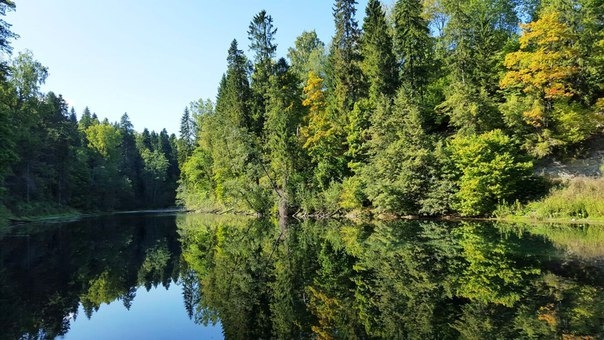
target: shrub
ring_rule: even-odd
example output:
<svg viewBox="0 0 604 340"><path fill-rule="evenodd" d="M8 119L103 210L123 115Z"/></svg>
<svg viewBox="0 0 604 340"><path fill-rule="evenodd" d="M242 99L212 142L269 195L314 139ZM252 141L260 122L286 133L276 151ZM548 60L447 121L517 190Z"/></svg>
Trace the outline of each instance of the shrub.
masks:
<svg viewBox="0 0 604 340"><path fill-rule="evenodd" d="M532 177L533 165L509 137L500 130L494 130L483 134L467 136L458 135L454 138L449 146L453 163L457 171L459 191L455 195L456 201L453 206L462 216L475 216L489 214L496 208L497 204L506 201L513 201L518 197L522 196L523 185Z"/></svg>

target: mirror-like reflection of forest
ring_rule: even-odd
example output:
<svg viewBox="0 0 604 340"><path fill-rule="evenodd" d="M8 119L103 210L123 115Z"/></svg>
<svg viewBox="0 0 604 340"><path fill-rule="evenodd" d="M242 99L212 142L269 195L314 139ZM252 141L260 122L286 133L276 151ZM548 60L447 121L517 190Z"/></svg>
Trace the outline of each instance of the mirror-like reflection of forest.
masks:
<svg viewBox="0 0 604 340"><path fill-rule="evenodd" d="M176 282L183 286L184 307L191 319L200 324L212 324L220 320L226 338L337 338L458 339L565 338L604 339L604 226L530 226L469 222L402 221L359 224L338 221L281 223L241 217L219 217L188 214L175 216L124 216L48 226L42 232L20 226L0 238L0 328L9 338L30 337L53 337L69 331L69 313L76 313L80 302L90 318L101 304L119 300L127 307L137 302L133 293L137 287L168 286Z"/></svg>

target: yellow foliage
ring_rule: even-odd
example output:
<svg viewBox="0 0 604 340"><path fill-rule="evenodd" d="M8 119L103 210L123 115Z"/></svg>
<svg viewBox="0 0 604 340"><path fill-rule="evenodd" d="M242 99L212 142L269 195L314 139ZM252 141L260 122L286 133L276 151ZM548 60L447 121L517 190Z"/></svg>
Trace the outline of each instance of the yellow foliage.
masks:
<svg viewBox="0 0 604 340"><path fill-rule="evenodd" d="M557 327L558 323L558 319L556 309L554 305L550 303L545 306L541 306L538 311L538 319L542 321L545 321L550 327L554 329Z"/></svg>
<svg viewBox="0 0 604 340"><path fill-rule="evenodd" d="M328 118L325 109L325 96L323 90L323 79L312 71L308 75L307 85L304 88L305 99L303 101L303 105L309 107L309 113L307 119L307 125L300 129L300 133L304 141L303 147L311 151L319 147L322 141L329 140L335 133L334 125Z"/></svg>
<svg viewBox="0 0 604 340"><path fill-rule="evenodd" d="M553 8L545 8L539 20L522 25L523 34L519 39L521 50L506 55L504 63L508 71L500 82L501 88L519 88L528 94L532 94L547 99L555 99L573 96L574 91L570 83L571 78L579 72L578 68L575 64L578 57L578 49L576 45L578 38L577 34L561 20L561 14Z"/></svg>
<svg viewBox="0 0 604 340"><path fill-rule="evenodd" d="M536 127L542 127L544 122L544 111L542 106L540 105L533 105L530 109L522 113L525 120L528 124L533 126Z"/></svg>
<svg viewBox="0 0 604 340"><path fill-rule="evenodd" d="M309 107L311 111L319 111L323 109L325 105L325 97L323 91L323 79L316 74L312 71L310 71L308 77L307 84L303 90L305 95L305 99L303 101L303 105Z"/></svg>
<svg viewBox="0 0 604 340"><path fill-rule="evenodd" d="M596 111L600 113L600 114L604 114L604 98L600 98L596 101L595 108L596 106Z"/></svg>
<svg viewBox="0 0 604 340"><path fill-rule="evenodd" d="M113 154L117 152L119 143L120 143L122 138L118 129L110 124L106 123L90 125L86 130L85 133L88 140L88 147L97 151L105 158L110 158Z"/></svg>

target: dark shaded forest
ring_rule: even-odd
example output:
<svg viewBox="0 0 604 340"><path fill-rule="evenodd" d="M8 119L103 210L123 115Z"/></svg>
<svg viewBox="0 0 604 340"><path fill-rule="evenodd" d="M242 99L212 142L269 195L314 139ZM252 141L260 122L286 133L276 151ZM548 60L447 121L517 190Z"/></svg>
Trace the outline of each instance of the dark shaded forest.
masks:
<svg viewBox="0 0 604 340"><path fill-rule="evenodd" d="M77 211L106 211L173 207L179 172L177 160L177 137L173 134L169 136L165 129L158 133L144 129L142 133L137 133L125 112L119 122L110 122L106 119L100 120L87 106L80 114L78 120L75 110L69 107L63 97L52 92L42 93L39 87L45 83L48 71L28 50L18 54L3 64L0 80L0 174L0 220L10 216L16 217L54 214ZM11 53L9 41L17 36L9 30L10 25L3 21L0 24L0 49L5 53ZM0 1L0 14L16 7L11 1Z"/></svg>

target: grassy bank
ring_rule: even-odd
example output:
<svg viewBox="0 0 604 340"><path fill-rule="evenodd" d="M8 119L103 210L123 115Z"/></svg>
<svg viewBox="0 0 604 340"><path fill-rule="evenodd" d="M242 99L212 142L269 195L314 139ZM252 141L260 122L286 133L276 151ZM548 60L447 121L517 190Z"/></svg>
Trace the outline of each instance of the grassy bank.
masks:
<svg viewBox="0 0 604 340"><path fill-rule="evenodd" d="M33 203L22 203L10 209L0 205L0 226L6 227L14 223L43 221L62 220L67 220L83 215L80 211L70 207L46 202L37 202Z"/></svg>
<svg viewBox="0 0 604 340"><path fill-rule="evenodd" d="M500 219L519 221L533 220L540 221L562 222L566 223L571 222L579 222L594 223L599 222L604 223L604 178L598 178L576 177L562 182L551 190L549 194L541 200L523 204L517 203L509 205L500 205L494 215Z"/></svg>

